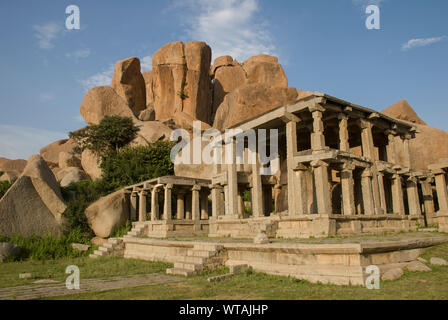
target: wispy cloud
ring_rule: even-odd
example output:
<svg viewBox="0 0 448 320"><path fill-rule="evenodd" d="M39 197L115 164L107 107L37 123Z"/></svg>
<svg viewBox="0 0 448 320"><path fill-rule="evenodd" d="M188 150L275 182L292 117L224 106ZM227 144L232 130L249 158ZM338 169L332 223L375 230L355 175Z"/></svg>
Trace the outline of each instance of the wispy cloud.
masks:
<svg viewBox="0 0 448 320"><path fill-rule="evenodd" d="M408 42L402 45L401 49L404 51L410 50L417 47L422 47L427 46L444 40L448 37L444 36L439 36L441 37L422 38L418 38L409 40Z"/></svg>
<svg viewBox="0 0 448 320"><path fill-rule="evenodd" d="M144 72L152 70L152 56L145 56L140 60L141 64L141 72Z"/></svg>
<svg viewBox="0 0 448 320"><path fill-rule="evenodd" d="M89 48L84 48L86 49L80 49L73 52L67 53L64 55L68 58L72 58L77 59L86 58L90 56L91 52Z"/></svg>
<svg viewBox="0 0 448 320"><path fill-rule="evenodd" d="M86 91L91 88L97 86L110 86L112 83L112 79L114 70L114 66L112 63L106 70L102 71L91 76L86 79L80 81L81 85L83 86Z"/></svg>
<svg viewBox="0 0 448 320"><path fill-rule="evenodd" d="M39 47L46 50L51 49L54 47L53 41L58 37L59 33L63 30L61 25L58 24L54 22L48 22L48 23L41 25L34 25L33 28L35 31L35 37L37 38Z"/></svg>
<svg viewBox="0 0 448 320"><path fill-rule="evenodd" d="M214 58L224 55L229 55L241 61L246 59L251 56L262 53L271 54L275 54L275 45L268 31L266 22L259 13L260 9L258 0L194 0L187 2L194 15L188 19L186 32L189 38L196 40L207 42L213 49L213 56Z"/></svg>
<svg viewBox="0 0 448 320"><path fill-rule="evenodd" d="M0 157L4 157L12 159L22 158L23 159L27 159L30 155L39 153L39 149L55 141L68 138L67 134L43 129L39 129L21 126L9 125L0 125Z"/></svg>

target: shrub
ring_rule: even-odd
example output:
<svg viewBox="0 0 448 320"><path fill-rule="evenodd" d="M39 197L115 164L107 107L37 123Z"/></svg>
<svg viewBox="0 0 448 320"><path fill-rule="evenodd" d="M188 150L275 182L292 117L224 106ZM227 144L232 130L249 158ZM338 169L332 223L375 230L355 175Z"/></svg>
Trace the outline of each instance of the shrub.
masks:
<svg viewBox="0 0 448 320"><path fill-rule="evenodd" d="M127 117L113 116L105 116L98 125L90 125L78 131L69 133L70 138L72 138L76 141L77 145L74 150L76 152L81 152L86 149L90 150L96 154L102 156L109 151L117 151L121 148L129 144L137 136L137 132L141 129L135 126L131 118Z"/></svg>
<svg viewBox="0 0 448 320"><path fill-rule="evenodd" d="M103 174L102 178L104 183L113 190L147 180L162 176L170 175L174 175L174 166L170 158L170 153L173 143L163 141L159 141L147 146L127 147L122 149L117 152L109 151L102 159L101 167Z"/></svg>
<svg viewBox="0 0 448 320"><path fill-rule="evenodd" d="M111 237L115 238L119 238L125 236L130 230L131 232L132 226L129 220L127 220L125 225L119 227L114 230Z"/></svg>
<svg viewBox="0 0 448 320"><path fill-rule="evenodd" d="M11 186L12 186L13 182L5 181L0 181L0 200Z"/></svg>
<svg viewBox="0 0 448 320"><path fill-rule="evenodd" d="M71 243L77 243L90 244L89 239L77 229L75 229L70 234L59 237L55 237L50 234L47 234L43 236L36 236L34 235L27 237L20 235L13 235L9 237L0 236L0 242L7 242L19 246L21 250L19 257L10 258L10 260L15 261L28 259L39 260L43 260L56 259L66 257L79 257L88 255L91 251L83 252L72 248Z"/></svg>

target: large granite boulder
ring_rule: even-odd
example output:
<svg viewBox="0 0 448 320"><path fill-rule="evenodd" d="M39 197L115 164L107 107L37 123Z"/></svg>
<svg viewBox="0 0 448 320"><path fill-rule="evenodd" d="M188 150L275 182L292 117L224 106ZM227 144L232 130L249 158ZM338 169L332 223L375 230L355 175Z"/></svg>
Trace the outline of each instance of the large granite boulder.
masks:
<svg viewBox="0 0 448 320"><path fill-rule="evenodd" d="M88 179L87 175L84 171L77 167L68 167L59 171L56 176L58 181L60 181L60 186L65 187L73 183L79 182L79 181Z"/></svg>
<svg viewBox="0 0 448 320"><path fill-rule="evenodd" d="M82 168L87 175L93 180L99 179L102 175L102 171L100 167L101 161L100 163L100 158L94 153L87 149L82 152L81 159L81 164Z"/></svg>
<svg viewBox="0 0 448 320"><path fill-rule="evenodd" d="M284 71L282 67L278 62L278 58L264 54L259 54L261 55L254 56L248 59L243 63L243 67L246 73L247 77L247 84L255 84L259 83L268 85L274 87L288 87L288 81Z"/></svg>
<svg viewBox="0 0 448 320"><path fill-rule="evenodd" d="M63 220L62 215L66 207L63 200L59 186L52 172L49 168L47 164L40 155L31 156L25 169L22 174L6 193L0 201L0 234L7 236L14 234L21 234L27 236L34 234L38 235L42 235L48 232L58 236L61 233Z"/></svg>
<svg viewBox="0 0 448 320"><path fill-rule="evenodd" d="M271 87L265 84L250 84L242 86L233 92L225 96L223 103L219 107L216 113L213 126L219 130L223 130L243 121L249 119L267 111L274 109L275 107L288 105L296 101L297 97L297 89L290 87L285 88L281 87Z"/></svg>
<svg viewBox="0 0 448 320"><path fill-rule="evenodd" d="M149 107L153 108L154 106L154 100L153 81L153 72L151 71L146 71L148 72L143 72L142 75L144 79L145 84L146 100L146 106Z"/></svg>
<svg viewBox="0 0 448 320"><path fill-rule="evenodd" d="M411 167L416 170L428 170L428 165L436 163L441 160L439 159L448 158L448 132L426 125L424 121L420 119L415 112L407 102L404 100L393 105L382 111L383 114L408 122L416 127L417 131L415 139L411 139L410 142ZM397 151L399 160L404 158L403 151L399 147Z"/></svg>
<svg viewBox="0 0 448 320"><path fill-rule="evenodd" d="M76 142L72 139L62 139L64 140L59 140L52 143L40 149L40 154L45 161L52 164L57 166L59 163L59 154L62 152L71 153L76 145Z"/></svg>
<svg viewBox="0 0 448 320"><path fill-rule="evenodd" d="M99 124L102 119L106 116L116 116L129 117L135 120L135 116L125 100L121 97L116 92L112 87L104 86L94 87L88 91L81 104L80 113L88 124Z"/></svg>
<svg viewBox="0 0 448 320"><path fill-rule="evenodd" d="M158 121L142 121L136 123L140 130L138 131L137 136L130 144L134 146L144 145L144 146L155 142L161 140L165 140L169 142L172 130L169 127L162 123Z"/></svg>
<svg viewBox="0 0 448 320"><path fill-rule="evenodd" d="M163 120L173 118L174 114L182 111L197 119L206 122L210 120L211 90L210 76L209 74L211 58L211 50L209 46L203 42L175 42L162 46L153 56L152 85L154 100L154 108L156 115L156 120Z"/></svg>
<svg viewBox="0 0 448 320"><path fill-rule="evenodd" d="M1 172L8 173L8 177L9 176L17 178L23 171L27 164L27 160L20 159L12 160L4 158L0 158L0 170ZM6 181L6 175L4 178L5 178Z"/></svg>
<svg viewBox="0 0 448 320"><path fill-rule="evenodd" d="M59 153L58 164L59 168L64 169L70 167L76 167L81 168L81 160L79 155L75 155L75 154L71 152L66 152L64 151Z"/></svg>
<svg viewBox="0 0 448 320"><path fill-rule="evenodd" d="M127 104L130 109L135 113L145 109L146 107L146 102L145 81L141 73L140 61L138 58L132 57L117 62L115 66L114 73L112 80L112 87L115 91Z"/></svg>
<svg viewBox="0 0 448 320"><path fill-rule="evenodd" d="M120 190L100 199L89 206L85 211L86 216L89 224L97 237L104 238L108 237L119 227L125 224L128 218L127 211L128 205L124 191Z"/></svg>

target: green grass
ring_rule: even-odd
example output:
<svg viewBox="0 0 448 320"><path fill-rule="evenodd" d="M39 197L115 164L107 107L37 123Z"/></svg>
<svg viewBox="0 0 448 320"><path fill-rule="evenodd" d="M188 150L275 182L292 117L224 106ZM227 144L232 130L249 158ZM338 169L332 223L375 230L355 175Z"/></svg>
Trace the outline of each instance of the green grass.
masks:
<svg viewBox="0 0 448 320"><path fill-rule="evenodd" d="M443 300L448 300L448 266L431 266L432 272L405 272L404 276L395 281L381 282L381 290L372 290L359 286L344 286L315 284L289 277L272 276L261 273L248 272L214 283L207 282L207 277L227 272L225 268L187 279L183 282L106 291L102 292L92 292L61 297L61 299L275 299L298 300L320 299L331 300L340 299L373 300L391 300L395 299L402 300L410 299ZM440 257L448 260L448 242L428 250L421 256L427 259L431 257Z"/></svg>
<svg viewBox="0 0 448 320"><path fill-rule="evenodd" d="M150 262L132 259L126 259L114 257L104 257L96 259L85 257L80 257L76 258L64 258L53 260L43 260L41 261L33 260L4 263L0 264L0 287L7 287L23 285L28 285L37 280L42 279L50 279L58 281L64 281L68 275L65 272L66 267L70 265L75 265L79 267L81 279L102 278L107 278L117 276L147 274L165 272L166 268L173 266L171 264L162 262ZM32 273L33 279L19 279L19 273Z"/></svg>

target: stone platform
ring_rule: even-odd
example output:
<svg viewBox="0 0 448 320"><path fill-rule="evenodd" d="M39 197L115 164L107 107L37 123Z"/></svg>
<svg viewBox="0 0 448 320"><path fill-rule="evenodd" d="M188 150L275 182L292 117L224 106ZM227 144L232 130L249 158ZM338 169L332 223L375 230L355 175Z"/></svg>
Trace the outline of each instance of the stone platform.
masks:
<svg viewBox="0 0 448 320"><path fill-rule="evenodd" d="M425 249L441 243L448 242L448 236L441 234L414 234L385 237L381 240L370 238L345 239L341 238L318 239L314 243L309 241L282 241L278 240L272 243L263 245L253 244L251 240L191 238L187 239L167 240L147 238L128 237L124 239L124 257L141 259L153 261L164 261L174 263L175 267L167 273L188 275L225 265L247 265L258 271L274 275L290 276L316 283L328 283L340 285L364 285L366 277L365 268L370 265L377 265L382 273L393 267L404 266L410 262L415 261Z"/></svg>

